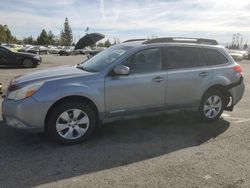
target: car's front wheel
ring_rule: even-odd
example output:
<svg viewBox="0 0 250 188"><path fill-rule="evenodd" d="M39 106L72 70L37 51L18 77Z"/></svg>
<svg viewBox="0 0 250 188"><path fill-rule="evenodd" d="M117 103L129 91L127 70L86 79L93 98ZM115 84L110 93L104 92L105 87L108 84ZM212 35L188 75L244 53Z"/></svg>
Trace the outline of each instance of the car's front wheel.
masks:
<svg viewBox="0 0 250 188"><path fill-rule="evenodd" d="M208 122L212 122L216 120L220 117L223 112L225 105L225 101L223 96L221 92L217 91L208 91L204 96L200 105L199 112L202 119Z"/></svg>
<svg viewBox="0 0 250 188"><path fill-rule="evenodd" d="M47 126L46 125L47 129L49 135L54 139L64 144L71 144L78 143L84 140L94 131L96 124L96 118L95 113L91 106L86 103L83 103L75 101L67 101L69 102L64 102L56 106L50 113L48 117Z"/></svg>
<svg viewBox="0 0 250 188"><path fill-rule="evenodd" d="M36 66L33 60L28 58L24 59L22 63L25 68L31 68Z"/></svg>

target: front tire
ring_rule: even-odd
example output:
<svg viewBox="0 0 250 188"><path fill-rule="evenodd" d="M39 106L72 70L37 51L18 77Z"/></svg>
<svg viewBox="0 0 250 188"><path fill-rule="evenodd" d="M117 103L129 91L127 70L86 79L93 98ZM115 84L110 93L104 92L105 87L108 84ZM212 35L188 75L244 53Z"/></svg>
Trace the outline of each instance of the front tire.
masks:
<svg viewBox="0 0 250 188"><path fill-rule="evenodd" d="M95 130L96 124L96 116L94 111L88 103L84 103L77 101L68 101L62 103L58 105L50 112L46 126L48 133L50 137L58 142L65 144L75 144L81 142L87 138Z"/></svg>
<svg viewBox="0 0 250 188"><path fill-rule="evenodd" d="M35 64L32 59L27 58L25 59L24 59L22 63L25 68L31 68L35 67Z"/></svg>
<svg viewBox="0 0 250 188"><path fill-rule="evenodd" d="M217 91L209 91L203 96L202 101L199 108L199 113L202 120L208 122L213 122L217 120L221 115L222 114L225 107L225 101L223 96L221 92Z"/></svg>

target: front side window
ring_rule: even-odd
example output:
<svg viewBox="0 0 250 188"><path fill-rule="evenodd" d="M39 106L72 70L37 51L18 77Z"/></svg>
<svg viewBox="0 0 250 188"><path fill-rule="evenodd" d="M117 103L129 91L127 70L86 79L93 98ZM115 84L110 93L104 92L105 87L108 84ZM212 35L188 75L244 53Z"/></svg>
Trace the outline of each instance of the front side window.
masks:
<svg viewBox="0 0 250 188"><path fill-rule="evenodd" d="M223 64L228 62L228 59L221 53L217 50L211 49L205 49L205 52L207 57L207 61L208 65L216 65Z"/></svg>
<svg viewBox="0 0 250 188"><path fill-rule="evenodd" d="M98 72L107 67L111 64L117 59L130 50L130 47L125 46L119 47L114 46L104 50L88 60L81 64L80 67L81 67L85 70L91 72Z"/></svg>
<svg viewBox="0 0 250 188"><path fill-rule="evenodd" d="M201 49L193 47L168 47L168 51L167 66L168 69L176 69L187 68L203 66L205 64L203 56Z"/></svg>
<svg viewBox="0 0 250 188"><path fill-rule="evenodd" d="M151 49L146 49L139 52L138 52L127 59L124 65L128 66L130 69L130 74L145 73L155 72L163 70L162 69L162 61L161 48L153 48Z"/></svg>

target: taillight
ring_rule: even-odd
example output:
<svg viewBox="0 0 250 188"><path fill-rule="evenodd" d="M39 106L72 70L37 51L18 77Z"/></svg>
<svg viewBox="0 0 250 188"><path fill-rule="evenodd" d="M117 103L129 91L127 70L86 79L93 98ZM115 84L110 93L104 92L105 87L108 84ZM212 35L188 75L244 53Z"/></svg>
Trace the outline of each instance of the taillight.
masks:
<svg viewBox="0 0 250 188"><path fill-rule="evenodd" d="M242 70L240 65L238 63L237 65L233 67L233 70L237 72L238 73L242 73Z"/></svg>

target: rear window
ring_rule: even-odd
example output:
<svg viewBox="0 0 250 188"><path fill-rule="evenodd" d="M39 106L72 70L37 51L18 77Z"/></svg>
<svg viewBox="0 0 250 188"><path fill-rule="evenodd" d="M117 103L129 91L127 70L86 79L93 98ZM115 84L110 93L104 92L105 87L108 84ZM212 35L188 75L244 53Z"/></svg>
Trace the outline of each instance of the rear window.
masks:
<svg viewBox="0 0 250 188"><path fill-rule="evenodd" d="M207 64L210 65L216 65L223 64L228 62L228 60L222 53L217 50L211 49L205 49L205 51L207 58Z"/></svg>

